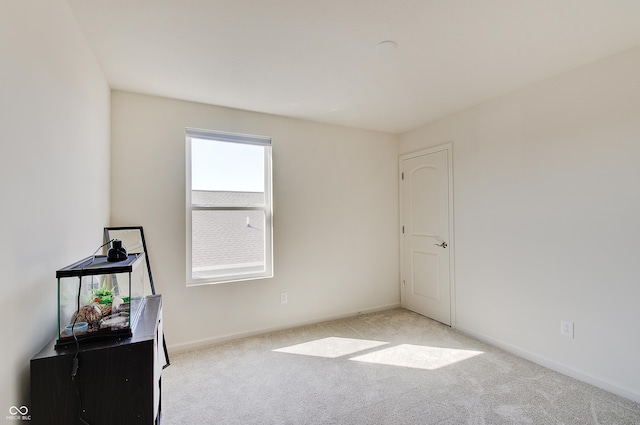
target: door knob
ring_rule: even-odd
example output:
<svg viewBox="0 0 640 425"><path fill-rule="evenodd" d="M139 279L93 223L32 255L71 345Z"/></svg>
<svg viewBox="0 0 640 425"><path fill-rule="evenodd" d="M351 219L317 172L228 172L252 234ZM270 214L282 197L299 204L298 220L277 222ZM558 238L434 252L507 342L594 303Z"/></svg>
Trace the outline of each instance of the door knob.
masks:
<svg viewBox="0 0 640 425"><path fill-rule="evenodd" d="M442 244L433 244L440 247L445 248L447 247L447 243L445 242L440 243Z"/></svg>

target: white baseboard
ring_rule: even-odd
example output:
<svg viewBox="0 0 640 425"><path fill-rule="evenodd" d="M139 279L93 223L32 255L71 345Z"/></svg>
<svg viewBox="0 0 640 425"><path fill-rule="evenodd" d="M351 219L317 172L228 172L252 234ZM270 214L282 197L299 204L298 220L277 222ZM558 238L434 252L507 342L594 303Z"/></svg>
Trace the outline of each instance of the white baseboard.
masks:
<svg viewBox="0 0 640 425"><path fill-rule="evenodd" d="M554 361L545 357L494 338L464 327L458 326L455 328L462 333L479 340L482 341L540 365L578 380L610 392L638 403L640 403L640 393L631 389L604 380Z"/></svg>
<svg viewBox="0 0 640 425"><path fill-rule="evenodd" d="M321 317L309 320L272 327L259 328L248 331L195 340L177 344L169 344L167 347L169 354L184 352L206 347L228 341L250 337L294 328L304 326L366 314L392 309L401 307L399 302L385 305L333 315Z"/></svg>

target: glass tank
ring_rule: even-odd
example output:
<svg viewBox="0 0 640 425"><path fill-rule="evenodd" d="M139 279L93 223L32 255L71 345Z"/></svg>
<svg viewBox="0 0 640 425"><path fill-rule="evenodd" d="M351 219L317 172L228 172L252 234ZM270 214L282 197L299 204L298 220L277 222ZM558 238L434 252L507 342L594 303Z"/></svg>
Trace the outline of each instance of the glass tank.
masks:
<svg viewBox="0 0 640 425"><path fill-rule="evenodd" d="M108 261L106 256L100 255L88 257L57 271L56 276L58 284L58 336L56 347L79 341L109 337L131 337L144 302L144 267L138 267L143 264L144 253L128 254L126 259L114 262Z"/></svg>

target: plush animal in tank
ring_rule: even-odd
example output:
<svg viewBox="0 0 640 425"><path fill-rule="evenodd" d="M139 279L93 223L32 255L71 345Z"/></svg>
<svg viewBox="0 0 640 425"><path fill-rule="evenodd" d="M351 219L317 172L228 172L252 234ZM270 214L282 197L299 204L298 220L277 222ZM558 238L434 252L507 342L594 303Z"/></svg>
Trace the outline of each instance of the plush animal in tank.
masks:
<svg viewBox="0 0 640 425"><path fill-rule="evenodd" d="M75 321L80 322L82 321L87 322L89 329L97 330L99 327L99 323L103 316L101 309L96 305L87 305L82 307L81 307L79 311L74 312L71 318L71 324Z"/></svg>

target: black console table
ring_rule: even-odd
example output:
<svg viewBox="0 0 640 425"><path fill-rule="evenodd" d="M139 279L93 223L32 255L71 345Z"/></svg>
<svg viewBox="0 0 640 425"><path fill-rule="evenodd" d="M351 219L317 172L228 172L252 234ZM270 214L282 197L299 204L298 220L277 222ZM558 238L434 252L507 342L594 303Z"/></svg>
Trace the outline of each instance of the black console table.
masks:
<svg viewBox="0 0 640 425"><path fill-rule="evenodd" d="M76 376L72 380L72 373L76 351L75 343L63 348L54 349L54 340L39 353L31 359L31 423L46 425L98 425L159 424L161 416L161 374L164 363L162 320L162 295L153 295L145 298L144 306L132 337L107 339L99 341L81 342L77 353L78 365Z"/></svg>

